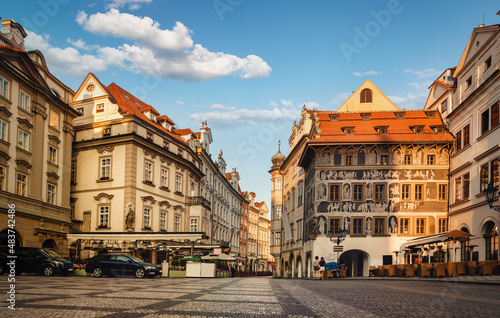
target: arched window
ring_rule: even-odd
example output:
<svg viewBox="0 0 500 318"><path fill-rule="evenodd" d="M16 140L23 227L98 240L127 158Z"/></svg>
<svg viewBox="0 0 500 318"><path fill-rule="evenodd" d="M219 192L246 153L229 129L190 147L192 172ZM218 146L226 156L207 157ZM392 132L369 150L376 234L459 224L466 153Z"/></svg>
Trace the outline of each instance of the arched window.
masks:
<svg viewBox="0 0 500 318"><path fill-rule="evenodd" d="M497 260L498 258L498 230L496 224L493 222L489 221L486 225L486 230L484 235L485 241L485 256L486 260Z"/></svg>
<svg viewBox="0 0 500 318"><path fill-rule="evenodd" d="M360 150L358 153L358 165L365 165L365 152L364 150Z"/></svg>
<svg viewBox="0 0 500 318"><path fill-rule="evenodd" d="M372 101L372 91L369 89L364 89L361 91L360 98L360 103L371 103Z"/></svg>

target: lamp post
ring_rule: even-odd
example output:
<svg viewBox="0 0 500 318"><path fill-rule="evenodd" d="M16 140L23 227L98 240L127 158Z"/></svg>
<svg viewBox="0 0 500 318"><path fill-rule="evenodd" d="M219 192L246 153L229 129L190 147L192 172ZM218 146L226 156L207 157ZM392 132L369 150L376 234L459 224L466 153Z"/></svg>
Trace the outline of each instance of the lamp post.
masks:
<svg viewBox="0 0 500 318"><path fill-rule="evenodd" d="M330 239L330 241L336 243L338 247L344 240L345 240L347 232L347 230L345 229L340 230L336 233L333 232L333 226L328 232L328 236ZM337 250L337 262L339 262L339 253Z"/></svg>
<svg viewBox="0 0 500 318"><path fill-rule="evenodd" d="M499 216L498 220L500 221L500 206L498 205L494 205L494 203L499 197L499 191L498 186L494 186L492 181L491 183L490 181L487 188L483 190L487 202L490 208L490 209L494 209L495 211L499 212ZM500 261L500 245L498 248L498 258Z"/></svg>

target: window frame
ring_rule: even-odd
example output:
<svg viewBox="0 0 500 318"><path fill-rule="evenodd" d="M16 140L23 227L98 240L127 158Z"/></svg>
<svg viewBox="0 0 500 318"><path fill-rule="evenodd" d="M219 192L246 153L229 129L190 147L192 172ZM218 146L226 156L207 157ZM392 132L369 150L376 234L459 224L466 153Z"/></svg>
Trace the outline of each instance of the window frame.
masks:
<svg viewBox="0 0 500 318"><path fill-rule="evenodd" d="M386 218L384 217L373 217L373 236L381 236L386 235ZM381 226L381 230L380 228Z"/></svg>
<svg viewBox="0 0 500 318"><path fill-rule="evenodd" d="M352 226L351 232L351 236L362 236L366 233L364 231L365 229L364 223L365 225L364 218L362 217L353 217L351 220L351 228ZM360 224L355 224L358 223Z"/></svg>
<svg viewBox="0 0 500 318"><path fill-rule="evenodd" d="M56 198L57 192L57 185L56 185L52 183L47 183L47 203L49 204L56 205L56 201L57 197Z"/></svg>
<svg viewBox="0 0 500 318"><path fill-rule="evenodd" d="M18 141L17 146L18 148L29 152L30 140L29 141L30 134L22 129L18 128Z"/></svg>
<svg viewBox="0 0 500 318"><path fill-rule="evenodd" d="M26 197L28 196L27 191L28 193L28 175L19 171L17 171L16 176L16 194L22 196ZM24 177L24 180L20 180L19 178L20 176ZM21 185L21 189L20 187Z"/></svg>
<svg viewBox="0 0 500 318"><path fill-rule="evenodd" d="M152 219L152 207L148 206L144 206L146 207L143 207L143 229L150 230L152 227L151 221Z"/></svg>
<svg viewBox="0 0 500 318"><path fill-rule="evenodd" d="M178 193L182 193L183 183L182 176L183 178L182 174L178 173L176 173L176 179L175 192Z"/></svg>
<svg viewBox="0 0 500 318"><path fill-rule="evenodd" d="M154 169L154 162L153 162L149 160L145 160L144 165L144 182L152 184L153 183Z"/></svg>
<svg viewBox="0 0 500 318"><path fill-rule="evenodd" d="M108 204L103 204L98 206L98 228L109 228L110 222L110 205ZM105 209L107 209L106 213L103 213L104 208ZM105 218L106 223L103 223L103 218L104 220Z"/></svg>
<svg viewBox="0 0 500 318"><path fill-rule="evenodd" d="M4 78L0 76L0 96L1 96L9 100L10 92L10 81L9 81Z"/></svg>
<svg viewBox="0 0 500 318"><path fill-rule="evenodd" d="M332 183L328 184L328 201L331 202L341 202L342 200L342 184L340 183ZM337 199L332 199L332 193L333 195L337 194ZM337 191L332 191L333 188L337 188Z"/></svg>
<svg viewBox="0 0 500 318"><path fill-rule="evenodd" d="M425 235L426 233L426 218L416 218L415 227L416 231L414 232L419 235Z"/></svg>
<svg viewBox="0 0 500 318"><path fill-rule="evenodd" d="M112 174L112 157L110 156L106 156L104 157L99 157L99 180L111 180ZM107 164L103 165L103 160L108 160L109 158L109 164ZM105 175L105 173L103 173L103 168L106 169L108 176Z"/></svg>
<svg viewBox="0 0 500 318"><path fill-rule="evenodd" d="M400 217L399 220L399 234L408 235L410 235L410 218L406 217ZM406 227L406 231L404 230ZM405 223L407 224L404 224Z"/></svg>
<svg viewBox="0 0 500 318"><path fill-rule="evenodd" d="M198 232L199 220L197 217L194 217L190 218L190 232ZM193 230L193 226L195 227L195 230ZM195 221L194 224L193 223L193 221Z"/></svg>
<svg viewBox="0 0 500 318"><path fill-rule="evenodd" d="M27 112L30 112L31 106L31 95L22 90L20 90L20 94L19 105L20 108Z"/></svg>
<svg viewBox="0 0 500 318"><path fill-rule="evenodd" d="M9 122L3 119L0 119L0 140L2 140L6 142L8 142L9 136Z"/></svg>

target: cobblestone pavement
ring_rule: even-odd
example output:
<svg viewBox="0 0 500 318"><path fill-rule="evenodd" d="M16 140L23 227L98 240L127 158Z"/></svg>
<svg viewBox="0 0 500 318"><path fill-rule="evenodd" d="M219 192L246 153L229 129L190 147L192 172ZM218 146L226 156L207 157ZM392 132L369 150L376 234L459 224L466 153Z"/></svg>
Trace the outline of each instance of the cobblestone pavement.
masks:
<svg viewBox="0 0 500 318"><path fill-rule="evenodd" d="M500 289L498 285L472 284L453 282L386 280L377 279L329 280L325 281L274 279L266 277L211 279L155 279L72 277L21 276L16 278L15 287L16 311L7 309L10 285L5 275L0 277L0 290L3 295L1 299L0 317L27 317L31 318L54 317L144 317L149 318L166 317L344 317L495 317L500 307Z"/></svg>

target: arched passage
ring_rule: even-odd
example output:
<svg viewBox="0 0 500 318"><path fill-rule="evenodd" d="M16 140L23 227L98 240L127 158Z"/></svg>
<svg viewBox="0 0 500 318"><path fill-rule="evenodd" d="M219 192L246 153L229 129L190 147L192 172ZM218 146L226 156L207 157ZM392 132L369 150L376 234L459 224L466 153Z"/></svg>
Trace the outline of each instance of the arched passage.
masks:
<svg viewBox="0 0 500 318"><path fill-rule="evenodd" d="M295 264L293 254L290 254L289 261L289 277L295 277Z"/></svg>
<svg viewBox="0 0 500 318"><path fill-rule="evenodd" d="M304 277L303 276L303 271L302 260L300 256L298 256L296 260L297 273L297 277L300 278Z"/></svg>
<svg viewBox="0 0 500 318"><path fill-rule="evenodd" d="M357 276L368 276L369 274L368 270L370 261L370 257L368 253L364 251L360 250L350 250L341 254L339 260L339 265L343 264L347 266L346 276L356 277Z"/></svg>
<svg viewBox="0 0 500 318"><path fill-rule="evenodd" d="M42 245L42 248L46 248L54 250L56 252L58 252L57 247L57 245L53 239L48 239L44 241Z"/></svg>

